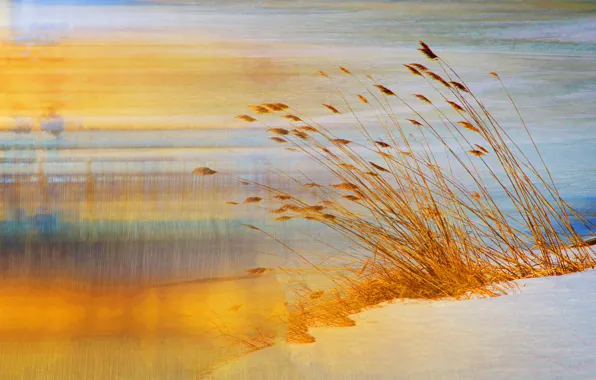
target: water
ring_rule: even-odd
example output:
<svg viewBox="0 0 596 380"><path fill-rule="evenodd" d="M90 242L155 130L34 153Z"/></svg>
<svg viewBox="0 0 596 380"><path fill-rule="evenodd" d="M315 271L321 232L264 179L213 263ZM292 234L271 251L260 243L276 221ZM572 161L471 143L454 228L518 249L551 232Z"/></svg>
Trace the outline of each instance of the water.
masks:
<svg viewBox="0 0 596 380"><path fill-rule="evenodd" d="M591 196L596 114L592 106L596 98L594 59L596 52L596 6L588 2L564 1L548 3L489 2L346 2L273 3L256 6L249 2L206 2L176 6L98 3L81 6L66 2L14 2L11 19L12 32L50 30L39 25L62 25L61 44L75 44L68 50L30 50L29 55L62 57L64 66L47 66L57 73L83 56L97 57L51 87L56 77L48 77L48 87L37 89L39 78L17 72L4 96L9 100L39 93L47 105L57 98L67 123L67 131L58 138L36 130L26 135L0 131L1 181L5 189L12 189L13 175L46 175L46 199L26 206L25 218L34 218L42 209L68 222L53 230L58 237L66 230L105 231L105 239L118 231L125 241L128 229L160 229L160 236L175 236L179 227L203 229L195 223L217 214L231 226L238 226L245 214L220 207L228 196L248 196L229 182L224 192L212 189L188 175L197 166L209 166L234 175L254 176L276 167L296 175L300 169L314 170L308 161L267 141L264 128L243 125L231 117L246 110L245 105L267 101L284 101L329 124L335 132L349 139L359 139L357 131L341 118L326 117L320 103L342 104L331 87L315 75L318 68L338 74L334 66L342 63L358 74L371 74L404 96L421 91L421 83L405 73L399 64L423 60L415 50L419 38L427 42L464 75L470 86L526 148L530 146L502 89L486 72L498 70L522 112L564 197L589 217L594 215ZM165 172L186 183L190 193L200 192L209 202L179 196L175 187L149 191L141 185L125 190L110 190L106 187L93 188L91 201L67 189L68 184L101 175L148 176ZM5 226L14 236L22 224L14 223L15 208L10 204L20 197L3 192ZM103 191L124 191L128 195L104 199L102 212L91 218L86 203L95 202ZM37 106L17 101L21 114L36 121ZM126 36L126 45L108 48L95 41ZM361 91L357 84L339 76L338 83L348 94ZM137 198L147 199L144 191L157 192L145 206L123 207ZM141 54L155 57L133 71L130 59ZM382 136L371 114L361 108L361 114L377 136ZM180 208L172 206L177 199L184 199L185 208L196 210L181 217ZM223 227L219 242L236 233L236 227ZM35 86L30 90L18 86L20 76ZM258 223L266 223L264 214L247 215ZM75 102L69 92L76 91L85 101ZM221 274L213 267L213 273L196 272L197 277ZM184 249L173 243L171 257ZM188 65L195 59L216 64ZM126 182L123 176L102 181ZM123 256L129 248L125 243L119 251ZM79 235L82 242L90 235L86 232ZM129 73L128 78L119 74L123 70Z"/></svg>
<svg viewBox="0 0 596 380"><path fill-rule="evenodd" d="M596 220L594 161L596 154L596 5L589 1L519 2L434 1L422 2L386 1L310 2L279 1L262 3L209 1L196 4L159 6L140 2L117 5L99 2L82 7L71 2L13 2L10 19L12 36L23 36L22 45L6 47L1 113L2 123L10 126L15 116L29 117L35 123L48 108L58 109L66 121L66 131L58 138L36 130L22 135L4 129L0 134L0 270L4 279L35 280L65 277L101 290L122 287L142 288L213 277L242 275L247 268L301 264L277 243L243 227L243 222L263 226L303 253L329 254L333 250L316 239L341 247L346 242L310 223L275 224L264 211L224 205L259 193L253 187L241 187L230 176L241 176L291 188L291 181L275 178L266 170L278 168L295 175L306 170L316 181L329 179L304 158L266 140L265 127L242 124L232 116L248 112L247 105L278 101L288 103L323 122L344 138L359 140L358 133L344 118L329 116L320 103L341 104L341 99L317 72L321 69L332 74L350 97L362 91L358 84L340 75L336 65L344 65L359 75L370 74L406 98L423 90L419 81L407 74L401 63L425 62L416 49L418 40L424 40L453 65L524 148L531 147L501 87L487 72L498 71L519 107L565 200L591 220ZM189 175L198 166L208 166L224 174L206 179ZM356 106L376 137L382 136L373 116L364 106ZM169 359L159 365L161 373L170 374L181 369ZM51 35L57 45L33 46L41 35ZM127 368L116 357L105 368ZM404 109L396 108L400 118L411 117Z"/></svg>

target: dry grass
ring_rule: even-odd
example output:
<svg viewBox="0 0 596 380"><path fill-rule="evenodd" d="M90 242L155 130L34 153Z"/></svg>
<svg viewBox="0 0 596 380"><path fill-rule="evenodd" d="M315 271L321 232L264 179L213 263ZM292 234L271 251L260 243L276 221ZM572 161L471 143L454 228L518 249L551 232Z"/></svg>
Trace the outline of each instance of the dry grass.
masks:
<svg viewBox="0 0 596 380"><path fill-rule="evenodd" d="M328 185L301 184L310 195L309 200L260 184L255 184L268 196L259 207L266 207L268 201L277 220L304 219L327 226L347 239L357 253L340 252L338 257L346 271L331 274L281 241L279 242L332 280L335 288L325 292L295 289L299 299L289 306L290 342L309 342L308 327L323 325L349 326L353 324L348 315L369 306L397 298L461 298L472 294L494 296L507 291L511 280L523 278L570 273L594 267L595 261L585 245L569 251L568 246L581 240L571 224L572 217L588 223L563 201L521 116L519 120L540 158L540 168L531 162L519 146L457 73L422 41L420 50L430 62L432 68L416 63L407 65L406 69L433 89L433 101L423 94L412 94L434 113L433 120L418 111L394 91L366 76L373 83L367 84L349 70L341 66L342 74L361 84L366 95L356 95L354 100L369 105L387 118L378 120L386 132L385 142L373 139L368 128L353 110L352 102L338 89L349 117L358 124L364 142L354 142L337 136L330 130L292 109L292 114L278 114L294 128L297 121L302 124L300 133L284 132L284 143L307 155L334 180ZM497 191L517 211L507 214L496 200ZM401 120L417 128L414 140ZM408 109L408 116L392 111L398 106ZM442 146L440 155L431 149L432 144ZM322 78L336 84L331 75L321 73ZM255 226L248 227L274 238L271 234ZM324 104L334 114L337 107ZM269 129L271 133L281 134L278 129ZM496 73L490 75L501 81Z"/></svg>

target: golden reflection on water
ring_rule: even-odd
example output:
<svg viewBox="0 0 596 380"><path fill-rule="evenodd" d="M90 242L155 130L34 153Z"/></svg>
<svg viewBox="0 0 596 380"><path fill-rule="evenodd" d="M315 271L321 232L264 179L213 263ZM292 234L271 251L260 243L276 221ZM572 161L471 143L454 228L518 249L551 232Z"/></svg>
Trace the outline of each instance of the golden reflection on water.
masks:
<svg viewBox="0 0 596 380"><path fill-rule="evenodd" d="M140 288L104 289L100 290L75 287L71 281L53 279L42 282L23 284L16 280L3 282L0 291L0 334L6 336L12 335L16 337L29 335L68 336L125 335L138 337L164 334L198 336L204 335L213 328L216 321L232 328L241 329L262 318L268 318L281 311L278 307L283 306L282 294L274 289L278 286L274 275L235 278L170 284L153 287ZM243 305L236 312L232 306Z"/></svg>
<svg viewBox="0 0 596 380"><path fill-rule="evenodd" d="M14 128L14 121L10 118L18 116L41 118L52 110L71 119L66 130L95 129L157 129L241 126L232 116L246 107L247 102L264 102L281 97L299 81L297 75L307 73L314 77L314 68L284 59L280 47L263 44L208 40L187 36L182 41L150 41L132 37L119 38L113 36L105 40L67 40L54 45L31 45L3 42L0 51L0 81L2 81L0 115L4 117L3 128ZM226 125L217 125L208 117L227 115ZM197 116L208 119L202 122L192 118Z"/></svg>
<svg viewBox="0 0 596 380"><path fill-rule="evenodd" d="M18 281L4 281L0 286L0 359L0 378L5 379L17 378L18 374L29 373L27 379L101 378L106 372L128 374L123 377L103 377L136 379L157 378L178 372L196 376L222 361L251 350L250 346L238 342L237 338L266 334L271 343L285 338L284 311L284 294L274 274L244 278L172 284L158 287L91 290L66 279L24 284ZM31 374L32 366L38 366L45 361L43 373ZM231 335L222 337L222 331Z"/></svg>
<svg viewBox="0 0 596 380"><path fill-rule="evenodd" d="M225 178L208 184L194 181L191 175L156 176L142 175L131 176L85 173L80 181L52 183L52 176L39 172L31 176L4 176L5 181L0 188L1 219L3 234L0 238L2 280L0 284L0 379L113 379L198 378L218 364L254 349L252 339L256 339L256 347L285 339L285 290L274 274L251 276L241 274L254 264L254 239L230 235L229 226L196 225L201 220L233 218L234 214L217 211L230 209L220 199L226 195L240 196ZM208 280L226 273L231 273L231 277Z"/></svg>

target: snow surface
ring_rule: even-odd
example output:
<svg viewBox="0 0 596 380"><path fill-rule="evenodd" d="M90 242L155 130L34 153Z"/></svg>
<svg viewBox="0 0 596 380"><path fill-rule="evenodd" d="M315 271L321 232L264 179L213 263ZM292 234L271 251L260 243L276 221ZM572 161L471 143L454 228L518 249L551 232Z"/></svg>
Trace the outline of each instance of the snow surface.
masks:
<svg viewBox="0 0 596 380"><path fill-rule="evenodd" d="M305 345L279 344L271 348L254 353L222 367L212 374L211 379L253 379L257 380L309 379L450 379L596 379L596 270L569 275L518 281L519 291L503 297L460 301L397 302L353 316L358 326L347 328L321 328L310 330L318 342Z"/></svg>

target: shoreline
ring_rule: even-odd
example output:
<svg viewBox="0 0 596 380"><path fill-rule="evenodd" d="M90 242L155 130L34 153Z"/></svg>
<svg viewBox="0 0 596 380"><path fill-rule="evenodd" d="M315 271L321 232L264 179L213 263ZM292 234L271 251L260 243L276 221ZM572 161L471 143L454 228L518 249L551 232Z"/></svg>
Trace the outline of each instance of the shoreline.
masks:
<svg viewBox="0 0 596 380"><path fill-rule="evenodd" d="M356 326L346 329L331 327L320 327L310 330L317 341L311 344L297 345L284 343L255 352L218 368L208 379L216 380L233 379L318 379L339 380L354 377L366 379L425 378L493 379L558 378L562 376L577 378L589 378L590 366L567 367L563 364L570 359L560 347L576 347L578 338L585 342L596 335L587 320L579 325L572 323L582 310L589 309L589 315L596 315L594 304L596 293L588 291L596 282L596 270L587 271L565 275L517 280L518 291L495 298L478 298L460 301L452 300L387 302L351 316L357 321ZM595 364L589 346L572 353L577 359Z"/></svg>

